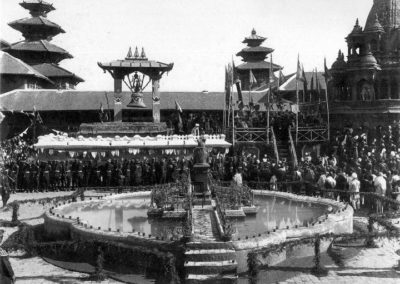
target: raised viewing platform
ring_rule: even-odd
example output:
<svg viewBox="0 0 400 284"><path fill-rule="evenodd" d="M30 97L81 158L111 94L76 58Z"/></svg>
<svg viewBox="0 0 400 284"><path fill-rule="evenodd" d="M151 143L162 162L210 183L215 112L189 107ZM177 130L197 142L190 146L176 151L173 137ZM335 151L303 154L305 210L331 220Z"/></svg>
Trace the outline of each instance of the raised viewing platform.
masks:
<svg viewBox="0 0 400 284"><path fill-rule="evenodd" d="M150 122L106 122L102 123L85 123L81 124L79 134L84 135L101 135L105 136L126 135L148 135L167 134L169 130L165 122L156 123Z"/></svg>

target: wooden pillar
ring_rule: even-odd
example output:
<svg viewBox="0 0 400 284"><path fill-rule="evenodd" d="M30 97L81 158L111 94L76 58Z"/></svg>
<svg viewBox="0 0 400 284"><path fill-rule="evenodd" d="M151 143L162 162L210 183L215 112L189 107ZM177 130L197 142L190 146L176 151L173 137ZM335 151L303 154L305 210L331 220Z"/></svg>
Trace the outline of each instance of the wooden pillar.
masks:
<svg viewBox="0 0 400 284"><path fill-rule="evenodd" d="M114 79L114 121L117 122L122 122L122 101L121 103L122 95L122 79Z"/></svg>
<svg viewBox="0 0 400 284"><path fill-rule="evenodd" d="M160 123L160 95L159 88L161 76L157 74L151 78L152 80L152 94L153 102L152 109L153 123Z"/></svg>

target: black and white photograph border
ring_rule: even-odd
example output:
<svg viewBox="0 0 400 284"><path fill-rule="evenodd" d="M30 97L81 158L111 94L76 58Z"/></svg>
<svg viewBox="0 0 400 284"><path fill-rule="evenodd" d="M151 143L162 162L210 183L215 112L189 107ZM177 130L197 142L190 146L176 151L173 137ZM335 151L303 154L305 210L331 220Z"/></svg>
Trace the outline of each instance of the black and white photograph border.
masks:
<svg viewBox="0 0 400 284"><path fill-rule="evenodd" d="M400 283L400 0L254 0L248 1L198 0L0 0L0 283L264 283Z"/></svg>

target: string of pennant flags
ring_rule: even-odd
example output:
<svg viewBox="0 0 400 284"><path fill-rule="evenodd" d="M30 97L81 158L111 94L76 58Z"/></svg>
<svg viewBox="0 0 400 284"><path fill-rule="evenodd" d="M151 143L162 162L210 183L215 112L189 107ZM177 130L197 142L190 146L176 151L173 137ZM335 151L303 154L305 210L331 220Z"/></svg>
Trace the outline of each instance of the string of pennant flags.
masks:
<svg viewBox="0 0 400 284"><path fill-rule="evenodd" d="M50 149L39 148L40 154L47 154L51 156L60 155L66 155L70 158L80 157L87 158L99 159L109 157L120 157L118 156L129 154L134 156L139 155L149 155L151 156L156 154L171 155L183 155L190 154L193 149L147 149L133 148L109 150L105 151L99 150L74 150L56 149L48 148Z"/></svg>

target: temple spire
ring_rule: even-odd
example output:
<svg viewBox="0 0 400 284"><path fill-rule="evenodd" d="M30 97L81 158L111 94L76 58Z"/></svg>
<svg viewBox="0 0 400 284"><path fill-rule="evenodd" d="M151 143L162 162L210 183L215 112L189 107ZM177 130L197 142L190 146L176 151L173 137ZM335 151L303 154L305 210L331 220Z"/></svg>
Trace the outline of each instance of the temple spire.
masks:
<svg viewBox="0 0 400 284"><path fill-rule="evenodd" d="M141 57L142 59L146 59L146 55L143 47L142 46Z"/></svg>
<svg viewBox="0 0 400 284"><path fill-rule="evenodd" d="M135 47L134 58L139 58L139 54L137 46Z"/></svg>
<svg viewBox="0 0 400 284"><path fill-rule="evenodd" d="M129 49L129 50L126 57L128 60L128 58L132 58L132 50L130 46Z"/></svg>

